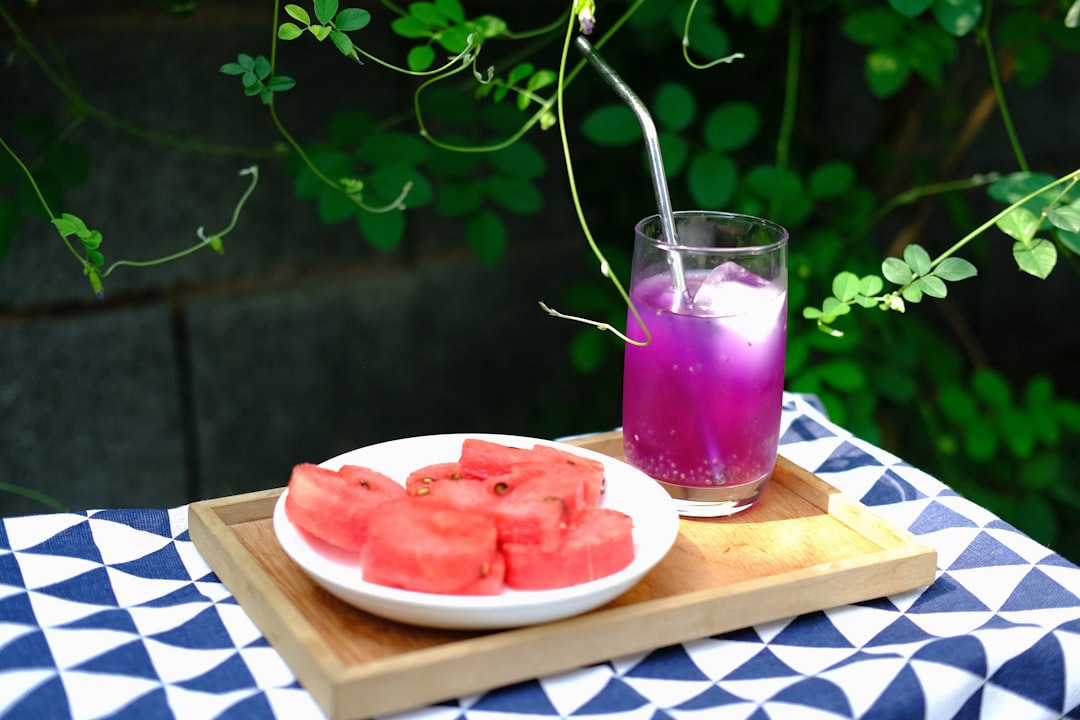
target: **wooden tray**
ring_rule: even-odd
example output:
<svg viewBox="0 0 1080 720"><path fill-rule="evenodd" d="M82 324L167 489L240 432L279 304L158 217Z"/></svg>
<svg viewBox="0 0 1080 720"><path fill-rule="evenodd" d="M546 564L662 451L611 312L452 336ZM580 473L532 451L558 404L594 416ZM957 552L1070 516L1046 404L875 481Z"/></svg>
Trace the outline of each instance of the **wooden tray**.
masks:
<svg viewBox="0 0 1080 720"><path fill-rule="evenodd" d="M680 535L666 558L634 588L608 605L581 616L539 626L492 632L442 631L409 626L378 618L346 605L317 586L287 557L275 538L271 517L281 488L190 504L190 537L206 560L331 720L362 718L402 711L622 656L817 610L879 597L930 584L935 578L936 554L809 472L781 457L768 492L757 506L727 519L681 520ZM571 443L622 458L622 436L618 431L578 438Z"/></svg>

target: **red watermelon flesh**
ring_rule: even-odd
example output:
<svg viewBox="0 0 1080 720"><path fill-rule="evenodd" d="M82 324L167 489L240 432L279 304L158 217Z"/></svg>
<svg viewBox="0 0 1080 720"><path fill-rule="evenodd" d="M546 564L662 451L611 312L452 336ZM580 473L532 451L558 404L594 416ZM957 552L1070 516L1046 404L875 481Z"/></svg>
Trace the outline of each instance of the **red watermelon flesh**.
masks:
<svg viewBox="0 0 1080 720"><path fill-rule="evenodd" d="M496 553L492 563L483 576L472 584L463 587L454 594L460 595L500 595L505 588L505 560L501 551Z"/></svg>
<svg viewBox="0 0 1080 720"><path fill-rule="evenodd" d="M469 480L476 481L482 479L480 476L467 472L457 461L432 464L419 468L408 475L405 486L410 495L414 495L422 488L432 486L443 481L450 481Z"/></svg>
<svg viewBox="0 0 1080 720"><path fill-rule="evenodd" d="M538 444L533 447L534 454L539 458L552 461L555 466L567 471L571 471L580 477L584 485L586 502L593 506L597 506L604 489L605 467L603 463L593 458L587 458L559 448Z"/></svg>
<svg viewBox="0 0 1080 720"><path fill-rule="evenodd" d="M555 550L544 550L536 545L509 543L502 545L506 563L506 585L519 590L541 590L559 588L586 582L610 575L626 567L632 562L634 555L632 531L633 523L630 517L618 511L604 508L595 508L586 511L567 529L563 544Z"/></svg>
<svg viewBox="0 0 1080 720"><path fill-rule="evenodd" d="M347 465L336 471L308 463L301 463L294 467L291 474L285 504L285 511L291 522L304 531L338 547L352 551L359 551L364 544L371 515L376 508L386 502L404 497L404 488L385 475L363 467Z"/></svg>
<svg viewBox="0 0 1080 720"><path fill-rule="evenodd" d="M386 504L372 517L367 540L362 553L362 576L365 581L388 586L429 593L457 594L468 588L476 588L479 581L488 578L497 567L498 544L496 526L491 518L441 505L436 507L411 497Z"/></svg>
<svg viewBox="0 0 1080 720"><path fill-rule="evenodd" d="M528 462L535 459L529 449L511 447L479 438L468 438L463 441L459 461L462 468L468 472L484 477L505 473L519 463Z"/></svg>

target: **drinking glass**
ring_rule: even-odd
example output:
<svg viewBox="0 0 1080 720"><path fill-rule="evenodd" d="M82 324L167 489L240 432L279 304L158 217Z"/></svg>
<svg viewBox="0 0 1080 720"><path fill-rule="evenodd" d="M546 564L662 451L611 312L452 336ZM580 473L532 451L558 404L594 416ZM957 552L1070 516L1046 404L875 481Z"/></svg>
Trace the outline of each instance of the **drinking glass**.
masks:
<svg viewBox="0 0 1080 720"><path fill-rule="evenodd" d="M705 211L674 212L675 245L666 240L659 215L645 218L635 226L635 241L629 295L640 317L628 313L627 336L640 343L625 345L623 408L624 451L628 462L657 480L670 493L682 515L705 517L726 516L750 507L763 496L775 467L780 427L786 343L787 289L787 230L771 221L746 215Z"/></svg>

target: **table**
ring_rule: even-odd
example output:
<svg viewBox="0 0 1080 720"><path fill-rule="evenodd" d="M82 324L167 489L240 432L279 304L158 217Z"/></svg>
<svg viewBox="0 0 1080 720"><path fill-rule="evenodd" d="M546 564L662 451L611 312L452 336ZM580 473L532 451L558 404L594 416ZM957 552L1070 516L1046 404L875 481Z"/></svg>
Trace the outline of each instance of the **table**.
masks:
<svg viewBox="0 0 1080 720"><path fill-rule="evenodd" d="M625 657L398 715L396 720L512 720L597 717L618 720L908 718L1080 718L1080 568L897 457L856 438L827 419L813 397L787 393L784 399L781 453L938 550L938 579L929 587L853 605L839 607ZM187 507L167 509L110 509L0 519L0 719L47 718L320 718L322 713L194 547L187 534Z"/></svg>

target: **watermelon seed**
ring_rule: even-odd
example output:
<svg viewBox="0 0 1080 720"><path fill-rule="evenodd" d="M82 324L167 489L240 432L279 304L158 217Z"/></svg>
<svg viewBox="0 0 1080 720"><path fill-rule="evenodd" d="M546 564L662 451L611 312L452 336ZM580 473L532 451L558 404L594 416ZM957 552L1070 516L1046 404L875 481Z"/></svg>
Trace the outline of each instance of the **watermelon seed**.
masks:
<svg viewBox="0 0 1080 720"><path fill-rule="evenodd" d="M430 484L434 482L434 479L430 477L426 477L422 478L421 482L425 484Z"/></svg>
<svg viewBox="0 0 1080 720"><path fill-rule="evenodd" d="M457 472L455 472L451 474L451 479L458 480L462 478L462 474Z"/></svg>
<svg viewBox="0 0 1080 720"><path fill-rule="evenodd" d="M423 487L416 490L416 495L419 496L425 495L430 493L431 487Z"/></svg>
<svg viewBox="0 0 1080 720"><path fill-rule="evenodd" d="M366 489L371 489L371 485L366 481L368 480L360 479L359 482L362 487Z"/></svg>
<svg viewBox="0 0 1080 720"><path fill-rule="evenodd" d="M493 487L493 491L498 495L502 495L509 491L509 486L504 482L500 482Z"/></svg>

